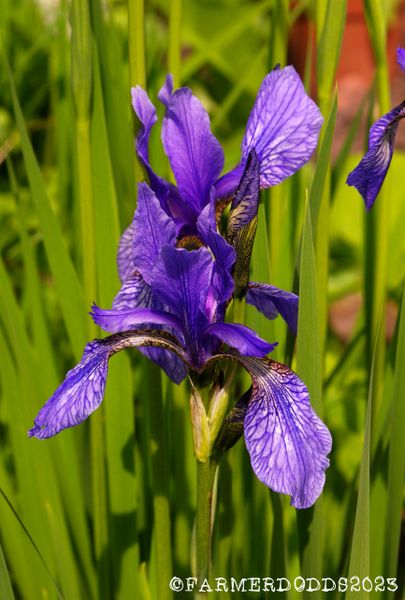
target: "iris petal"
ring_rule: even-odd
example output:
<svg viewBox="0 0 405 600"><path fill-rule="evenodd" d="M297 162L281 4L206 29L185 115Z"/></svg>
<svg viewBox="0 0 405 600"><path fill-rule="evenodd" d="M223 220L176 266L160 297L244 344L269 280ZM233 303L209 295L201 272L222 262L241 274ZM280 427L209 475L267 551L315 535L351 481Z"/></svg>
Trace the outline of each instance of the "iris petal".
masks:
<svg viewBox="0 0 405 600"><path fill-rule="evenodd" d="M392 159L394 142L399 122L405 115L405 100L397 106L378 120L370 129L368 151L354 170L348 175L347 184L356 188L363 198L367 209L371 208L380 190L385 178Z"/></svg>
<svg viewBox="0 0 405 600"><path fill-rule="evenodd" d="M235 323L215 323L208 326L205 333L216 337L238 351L242 355L246 356L263 357L274 350L278 343L271 344L260 338L256 332L249 328L241 324Z"/></svg>
<svg viewBox="0 0 405 600"><path fill-rule="evenodd" d="M397 51L397 62L401 69L405 72L405 49L403 48L398 48Z"/></svg>
<svg viewBox="0 0 405 600"><path fill-rule="evenodd" d="M199 100L194 96L189 88L180 88L169 96L168 90L160 94L160 98L167 107L162 129L162 138L164 149L168 157L182 197L197 215L208 202L211 188L217 179L223 167L224 159L222 148L210 129L209 117Z"/></svg>
<svg viewBox="0 0 405 600"><path fill-rule="evenodd" d="M329 464L327 456L331 449L331 437L327 428L314 412L310 404L308 391L298 376L284 365L267 359L242 358L240 360L252 377L253 387L244 422L245 441L251 460L252 467L257 477L271 489L291 496L291 504L298 508L307 508L314 503L322 491L325 480L325 471Z"/></svg>
<svg viewBox="0 0 405 600"><path fill-rule="evenodd" d="M181 322L174 316L167 312L153 308L135 308L123 310L102 310L93 304L91 315L95 323L107 332L112 333L124 332L133 329L139 328L143 329L147 328L152 329L157 326L161 329L166 331L181 343L183 338ZM163 348L149 347L145 348L139 348L141 352L163 369L170 379L176 383L180 383L187 374L187 370L182 360L175 354ZM145 287L150 288L146 283Z"/></svg>
<svg viewBox="0 0 405 600"><path fill-rule="evenodd" d="M103 339L93 341L86 345L82 359L76 367L68 372L65 379L40 411L34 421L34 426L29 432L29 436L34 436L40 439L52 437L64 429L81 423L99 406L103 398L108 370L108 361L112 355L127 347L152 346L164 347L184 358L182 348L167 334L163 332L143 331L131 331L124 334L116 334Z"/></svg>
<svg viewBox="0 0 405 600"><path fill-rule="evenodd" d="M274 286L262 283L250 282L248 291L246 297L246 302L254 306L269 319L273 320L280 314L295 336L297 332L298 308L298 295L280 289Z"/></svg>
<svg viewBox="0 0 405 600"><path fill-rule="evenodd" d="M138 185L138 203L134 218L133 231L133 262L135 269L139 271L147 283L150 283L152 270L161 248L165 245L174 245L176 237L176 231L175 226L172 220L161 207L159 201L154 193L144 182Z"/></svg>
<svg viewBox="0 0 405 600"><path fill-rule="evenodd" d="M212 193L210 203L203 210L200 215L197 222L197 228L202 241L211 251L215 259L213 269L212 288L214 295L212 310L210 316L212 320L222 315L218 315L218 306L224 305L231 296L234 289L234 282L231 271L236 259L235 251L222 235L217 232L216 224L215 203L215 198Z"/></svg>
<svg viewBox="0 0 405 600"><path fill-rule="evenodd" d="M182 322L186 345L189 350L196 369L200 367L204 359L200 342L201 331L206 327L208 321L206 304L212 279L213 261L211 254L206 248L191 251L164 246L161 251L153 272L153 278L151 283L152 291Z"/></svg>
<svg viewBox="0 0 405 600"><path fill-rule="evenodd" d="M216 182L215 187L216 197L220 199L224 198L228 198L232 197L236 190L243 174L244 168L242 164L238 164L234 169L229 172L225 174Z"/></svg>
<svg viewBox="0 0 405 600"><path fill-rule="evenodd" d="M131 89L132 97L132 105L141 125L136 140L136 146L137 154L148 175L151 187L158 196L163 208L168 212L168 197L176 193L174 187L157 175L156 175L151 166L149 160L149 152L148 150L149 140L152 128L157 121L156 109L150 100L146 92L139 85Z"/></svg>
<svg viewBox="0 0 405 600"><path fill-rule="evenodd" d="M117 255L117 264L119 276L122 283L130 276L134 269L133 264L133 223L131 223L125 230L120 239L119 244Z"/></svg>
<svg viewBox="0 0 405 600"><path fill-rule="evenodd" d="M253 108L248 120L247 126L242 146L242 162L246 161L250 150L254 148L260 162L260 187L269 187L277 184L294 173L309 160L317 144L319 132L323 122L323 118L317 106L306 93L300 78L292 66L281 69L275 69L266 76L260 88Z"/></svg>
<svg viewBox="0 0 405 600"><path fill-rule="evenodd" d="M133 274L126 279L120 290L114 299L112 307L115 310L129 310L138 307L152 307L152 302L150 286L145 282L142 276L139 272L133 272ZM155 305L154 308L158 308Z"/></svg>
<svg viewBox="0 0 405 600"><path fill-rule="evenodd" d="M90 313L94 322L104 330L110 333L124 332L130 330L135 329L139 326L151 327L156 326L162 326L166 325L179 330L179 337L181 337L181 324L178 318L166 312L148 308L137 308L130 310L103 310L94 304Z"/></svg>

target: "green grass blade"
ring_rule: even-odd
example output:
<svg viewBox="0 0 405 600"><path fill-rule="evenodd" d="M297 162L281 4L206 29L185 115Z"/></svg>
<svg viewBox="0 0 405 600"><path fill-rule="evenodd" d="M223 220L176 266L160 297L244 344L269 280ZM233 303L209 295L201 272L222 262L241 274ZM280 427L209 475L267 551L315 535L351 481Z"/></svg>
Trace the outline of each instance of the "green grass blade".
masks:
<svg viewBox="0 0 405 600"><path fill-rule="evenodd" d="M321 10L324 14L324 18L319 20L323 22L322 30L317 49L318 54L317 59L317 71L318 97L322 111L329 101L329 95L332 88L339 59L346 16L346 0L341 0L338 2L327 2L327 7L325 12L325 3L321 2L316 3L317 11Z"/></svg>
<svg viewBox="0 0 405 600"><path fill-rule="evenodd" d="M3 600L16 600L13 592L9 575L6 562L1 545L0 546L0 598Z"/></svg>
<svg viewBox="0 0 405 600"><path fill-rule="evenodd" d="M309 204L307 200L303 230L300 262L298 331L297 338L297 372L305 383L310 393L311 403L318 415L322 418L322 362L319 321L317 280L311 221L311 214ZM303 577L322 577L323 567L323 511L321 496L313 508L297 512L297 518L300 537L301 555L301 571ZM319 592L304 594L304 596L320 598L321 596Z"/></svg>
<svg viewBox="0 0 405 600"><path fill-rule="evenodd" d="M317 412L321 415L322 402L321 404L322 392L321 367L322 358L320 352L319 335L319 318L317 306L317 280L311 221L311 210L307 201L302 239L299 282L299 305L297 347L297 372L307 385L311 398L311 402Z"/></svg>
<svg viewBox="0 0 405 600"><path fill-rule="evenodd" d="M386 570L387 576L395 576L397 565L402 516L403 491L405 467L405 437L403 433L403 425L405 421L405 375L403 366L405 359L405 288L404 286L399 319L399 329L396 353L390 431L388 482L386 540L385 544L386 552Z"/></svg>
<svg viewBox="0 0 405 600"><path fill-rule="evenodd" d="M22 206L12 165L10 160L8 164L10 178L17 203L17 218L26 275L25 293L27 297L27 305L29 309L28 322L32 322L34 346L33 358L40 383L40 389L45 390L43 395L44 399L56 388L58 382L50 332L44 310L45 299L41 291L41 285L32 245L25 230L25 212ZM82 567L86 575L86 580L94 593L94 573L89 542L84 503L83 490L76 484L80 477L80 472L77 448L72 437L68 437L64 440L57 438L56 443L59 451L53 454L56 470L59 476L59 482L63 490L63 496L66 501L66 510L72 531L76 541ZM27 358L28 348L28 342L26 340L24 354ZM18 338L22 340L24 335L20 328ZM13 323L17 323L18 317L13 316ZM40 367L46 364L46 370ZM10 306L10 300L6 303Z"/></svg>
<svg viewBox="0 0 405 600"><path fill-rule="evenodd" d="M313 235L315 236L317 231L318 219L319 213L327 179L330 162L331 150L336 121L337 109L337 90L333 96L324 131L320 148L316 167L309 195L309 202L311 210L311 219Z"/></svg>
<svg viewBox="0 0 405 600"><path fill-rule="evenodd" d="M128 356L122 355L116 357L111 363L104 402L109 505L110 553L104 557L103 568L107 569L112 562L115 582L116 597L124 599L131 595L131 591L137 588L138 557L136 511L137 505L135 492L137 484L133 466L135 441L133 400L132 393L132 378ZM94 195L97 208L95 216L97 273L99 294L97 300L102 307L109 307L120 286L116 264L116 255L120 232L117 201L109 149L98 61L95 61L94 76L94 105L92 135L91 134L94 180ZM124 449L128 459L124 466L122 457Z"/></svg>
<svg viewBox="0 0 405 600"><path fill-rule="evenodd" d="M26 169L33 200L41 223L47 255L60 302L67 330L71 344L77 358L81 356L82 351L85 340L85 314L82 290L74 268L70 258L58 223L50 205L44 182L28 136L9 63L5 57L13 105L19 131Z"/></svg>
<svg viewBox="0 0 405 600"><path fill-rule="evenodd" d="M175 88L181 86L181 24L182 0L170 0L169 29L168 67L169 72L173 75L173 79Z"/></svg>
<svg viewBox="0 0 405 600"><path fill-rule="evenodd" d="M360 469L359 482L359 486L353 535L352 540L348 576L350 578L354 576L359 577L361 581L366 577L370 577L370 458L371 436L371 425L373 405L373 381L374 359L373 359L370 375L370 383L368 397L362 457ZM349 600L359 597L361 599L369 597L369 593L364 590L357 592L350 589L346 593L345 598ZM377 345L378 340L376 340L376 349Z"/></svg>
<svg viewBox="0 0 405 600"><path fill-rule="evenodd" d="M36 543L29 532L27 528L18 514L13 505L1 487L0 490L0 495L21 527L40 560L45 570L49 576L52 582L57 593L58 599L63 600L63 596L43 556Z"/></svg>

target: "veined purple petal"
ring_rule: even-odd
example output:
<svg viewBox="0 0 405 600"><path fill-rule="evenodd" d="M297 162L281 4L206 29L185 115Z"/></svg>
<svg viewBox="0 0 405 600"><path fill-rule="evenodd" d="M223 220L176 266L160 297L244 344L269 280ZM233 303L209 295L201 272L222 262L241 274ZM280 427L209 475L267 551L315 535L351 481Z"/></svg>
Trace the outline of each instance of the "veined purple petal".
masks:
<svg viewBox="0 0 405 600"><path fill-rule="evenodd" d="M172 220L161 207L159 201L153 191L144 183L140 183L138 187L138 203L133 224L133 262L135 269L139 271L147 283L150 283L152 268L161 249L164 245L174 245L176 238L176 229Z"/></svg>
<svg viewBox="0 0 405 600"><path fill-rule="evenodd" d="M250 282L248 291L246 297L246 302L254 306L269 319L275 319L280 314L295 336L297 332L298 306L298 295L280 289L274 286L262 283Z"/></svg>
<svg viewBox="0 0 405 600"><path fill-rule="evenodd" d="M139 307L152 307L151 294L150 286L145 282L142 276L139 272L133 272L133 274L126 279L117 295L114 299L112 306L113 310L130 310Z"/></svg>
<svg viewBox="0 0 405 600"><path fill-rule="evenodd" d="M381 188L391 162L395 137L399 122L405 115L405 101L404 101L378 120L370 129L368 151L354 170L348 175L347 184L356 188L364 199L367 209L371 208Z"/></svg>
<svg viewBox="0 0 405 600"><path fill-rule="evenodd" d="M156 194L160 202L163 209L176 220L180 221L179 228L183 221L188 219L188 211L177 190L173 185L157 175L150 165L148 147L150 134L153 126L157 120L156 110L145 91L139 85L131 89L132 95L132 105L141 125L136 140L136 148L137 154L147 173L151 187Z"/></svg>
<svg viewBox="0 0 405 600"><path fill-rule="evenodd" d="M164 246L156 262L151 283L153 293L179 318L182 323L185 340L194 364L198 369L203 359L201 354L203 350L200 346L200 334L207 324L206 305L212 278L213 264L212 256L206 248L191 251Z"/></svg>
<svg viewBox="0 0 405 600"><path fill-rule="evenodd" d="M151 326L169 326L179 331L181 337L181 324L178 318L166 312L148 308L137 308L130 310L104 310L93 304L90 314L94 322L104 330L110 333L115 333L127 331L138 328L140 326L150 327Z"/></svg>
<svg viewBox="0 0 405 600"><path fill-rule="evenodd" d="M130 311L137 308L147 308L162 312L165 308L153 295L150 287L144 280L139 272L134 272L125 282L122 286L113 303L113 310L118 311ZM170 379L176 383L180 383L187 374L187 370L182 360L175 354L162 348L151 347L139 348L143 354L156 363L163 369ZM163 328L174 335L175 331L169 326ZM181 333L177 330L177 335L181 338Z"/></svg>
<svg viewBox="0 0 405 600"><path fill-rule="evenodd" d="M151 346L164 347L184 358L183 349L165 332L141 331L132 331L121 334L116 334L103 339L93 341L86 345L82 359L76 367L68 372L65 379L40 411L34 421L34 426L29 432L29 437L34 436L40 439L52 437L64 429L81 423L99 406L103 398L108 370L108 361L111 356L126 347Z"/></svg>
<svg viewBox="0 0 405 600"><path fill-rule="evenodd" d="M126 229L120 239L117 255L117 264L119 276L122 283L130 276L134 269L133 262L133 222Z"/></svg>
<svg viewBox="0 0 405 600"><path fill-rule="evenodd" d="M278 342L271 344L260 338L256 332L249 328L241 324L235 323L215 323L208 326L204 333L215 336L216 337L238 351L242 355L246 356L263 357L274 350Z"/></svg>
<svg viewBox="0 0 405 600"><path fill-rule="evenodd" d="M236 190L243 174L244 168L242 164L238 164L235 168L218 179L215 185L216 198L220 199L232 197Z"/></svg>
<svg viewBox="0 0 405 600"><path fill-rule="evenodd" d="M186 365L178 355L166 349L158 347L148 347L140 349L141 352L160 367L173 382L177 384L181 383L187 375L188 371Z"/></svg>
<svg viewBox="0 0 405 600"><path fill-rule="evenodd" d="M211 251L215 258L213 270L212 284L212 288L214 295L212 306L210 312L210 320L215 320L215 318L218 306L223 304L231 297L234 287L234 283L232 273L232 268L236 259L235 251L222 235L217 232L216 224L215 205L215 197L212 193L210 203L203 210L200 215L197 222L197 228L202 241Z"/></svg>
<svg viewBox="0 0 405 600"><path fill-rule="evenodd" d="M317 106L308 96L298 75L291 65L282 69L275 69L266 76L260 88L253 108L248 120L247 126L242 146L242 162L246 161L249 151L254 147L260 163L260 181L261 187L269 187L277 184L294 173L309 160L317 144L319 132L323 122L323 118Z"/></svg>
<svg viewBox="0 0 405 600"><path fill-rule="evenodd" d="M158 98L162 104L166 106L169 104L174 87L173 78L172 74L168 74L165 79L165 82L158 94Z"/></svg>
<svg viewBox="0 0 405 600"><path fill-rule="evenodd" d="M405 49L400 47L397 50L397 62L401 69L405 72Z"/></svg>
<svg viewBox="0 0 405 600"><path fill-rule="evenodd" d="M327 428L314 412L311 406L307 389L298 376L284 365L267 359L242 358L240 361L250 373L253 381L253 391L247 410L244 423L245 442L250 455L252 467L257 477L274 491L290 495L292 505L298 508L307 508L314 503L322 491L325 480L325 471L329 464L327 456L331 449L331 437Z"/></svg>
<svg viewBox="0 0 405 600"><path fill-rule="evenodd" d="M147 168L150 169L148 147L150 134L153 126L157 121L156 108L150 100L146 91L141 86L137 85L131 89L133 108L140 122L141 126L137 138L137 152L139 157Z"/></svg>
<svg viewBox="0 0 405 600"><path fill-rule="evenodd" d="M154 173L149 162L149 154L148 147L150 134L153 126L157 121L156 109L150 100L145 90L138 85L131 89L132 97L132 102L133 108L140 122L141 126L137 135L136 144L137 155L147 171L150 182L152 188L164 202L163 206L166 210L166 198L169 193L168 183Z"/></svg>
<svg viewBox="0 0 405 600"><path fill-rule="evenodd" d="M189 88L180 88L170 95L166 92L160 94L160 99L166 106L166 114L163 122L162 133L163 146L168 157L182 197L197 215L209 200L209 193L223 167L224 159L222 148L210 129L209 117L199 100L194 96Z"/></svg>

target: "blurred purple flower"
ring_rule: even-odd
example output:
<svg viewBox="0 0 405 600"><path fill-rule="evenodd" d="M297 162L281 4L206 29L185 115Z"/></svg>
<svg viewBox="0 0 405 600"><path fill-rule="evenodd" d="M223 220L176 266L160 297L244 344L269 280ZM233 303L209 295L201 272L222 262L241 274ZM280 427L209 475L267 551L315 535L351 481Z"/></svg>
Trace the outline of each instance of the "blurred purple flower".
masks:
<svg viewBox="0 0 405 600"><path fill-rule="evenodd" d="M372 207L387 174L392 158L396 133L400 120L405 117L405 100L373 124L369 133L368 151L354 170L347 176L347 185L356 187L363 198L368 210ZM397 61L401 69L405 72L405 49L397 48Z"/></svg>
<svg viewBox="0 0 405 600"><path fill-rule="evenodd" d="M142 88L133 89L133 105L142 125L137 140L137 152L149 176L150 185L138 184L138 203L133 222L122 237L118 254L118 264L122 285L110 311L93 305L91 315L96 324L112 335L87 345L80 363L72 370L38 414L29 435L45 439L86 419L102 402L110 357L126 347L138 347L162 367L173 381L180 382L189 371L195 375L210 371L213 361L226 359L239 362L251 375L253 386L243 413L245 440L256 476L274 490L291 495L293 505L301 509L311 505L322 491L331 443L329 431L313 412L306 387L289 368L265 357L277 345L268 343L243 324L225 322L226 309L236 291L237 272L241 272L246 300L272 320L280 313L292 330L296 331L298 296L266 284L248 281L250 251L256 226L260 187L273 185L290 175L308 160L314 149L322 119L316 105L306 96L302 84L292 67L274 70L265 78L250 116L242 147L241 163L219 181L223 163L222 149L210 130L209 117L187 87L173 92L170 76L158 96L167 108L162 131L163 144L177 181L177 187L156 176L149 163L148 142L151 128L156 120L156 112ZM225 196L233 197L226 238L217 230L216 203Z"/></svg>

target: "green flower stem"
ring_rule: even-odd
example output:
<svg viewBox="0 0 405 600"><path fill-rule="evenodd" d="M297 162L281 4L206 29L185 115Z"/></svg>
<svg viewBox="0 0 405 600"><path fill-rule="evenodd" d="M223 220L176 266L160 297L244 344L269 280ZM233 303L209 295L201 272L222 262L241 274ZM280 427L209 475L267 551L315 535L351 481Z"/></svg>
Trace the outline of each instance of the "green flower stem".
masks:
<svg viewBox="0 0 405 600"><path fill-rule="evenodd" d="M147 375L149 395L148 407L149 415L149 449L150 453L153 499L155 544L155 559L157 578L157 590L159 599L166 600L171 599L171 593L168 584L173 574L172 569L171 529L169 493L169 468L167 459L168 453L165 426L165 418L161 382L161 373L159 367L148 360L147 365Z"/></svg>
<svg viewBox="0 0 405 600"><path fill-rule="evenodd" d="M180 86L181 77L180 73L181 69L181 22L182 0L170 0L169 30L168 66L169 70L173 77L175 87Z"/></svg>
<svg viewBox="0 0 405 600"><path fill-rule="evenodd" d="M208 578L210 573L211 553L211 543L213 519L213 490L216 471L218 464L217 460L211 457L204 462L197 461L197 500L196 523L196 576L200 585L204 579Z"/></svg>

